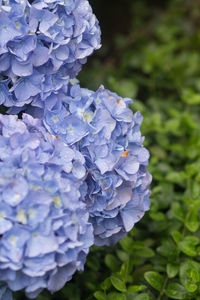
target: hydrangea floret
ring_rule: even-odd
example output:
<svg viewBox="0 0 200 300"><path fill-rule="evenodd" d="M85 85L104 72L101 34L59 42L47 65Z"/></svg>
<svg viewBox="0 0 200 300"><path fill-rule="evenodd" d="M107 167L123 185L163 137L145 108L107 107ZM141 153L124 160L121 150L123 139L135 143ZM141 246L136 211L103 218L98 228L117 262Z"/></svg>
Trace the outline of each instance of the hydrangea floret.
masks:
<svg viewBox="0 0 200 300"><path fill-rule="evenodd" d="M58 138L48 133L42 125L40 120L33 119L30 115L23 114L23 120L19 120L17 116L0 115L0 236L0 279L13 291L24 289L27 295L32 298L37 296L45 287L53 293L61 288L70 279L76 270L82 270L90 247L93 243L93 231L92 226L88 221L89 216L84 202L80 200L84 197L84 188L82 188L82 180L85 176L84 159L83 155L79 152L70 148Z"/></svg>

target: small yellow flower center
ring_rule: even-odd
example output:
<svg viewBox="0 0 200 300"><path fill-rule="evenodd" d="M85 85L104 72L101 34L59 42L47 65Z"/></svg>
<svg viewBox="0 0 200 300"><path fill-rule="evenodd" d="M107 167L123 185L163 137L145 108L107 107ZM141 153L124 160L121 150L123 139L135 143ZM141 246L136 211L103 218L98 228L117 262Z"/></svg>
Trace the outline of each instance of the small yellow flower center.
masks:
<svg viewBox="0 0 200 300"><path fill-rule="evenodd" d="M10 236L9 240L12 245L16 245L17 239L17 237L13 235L11 236Z"/></svg>
<svg viewBox="0 0 200 300"><path fill-rule="evenodd" d="M61 199L60 198L56 196L56 197L53 198L54 203L54 207L57 208L59 208L61 205Z"/></svg>
<svg viewBox="0 0 200 300"><path fill-rule="evenodd" d="M54 115L53 117L52 115L52 119L54 123L58 122L59 118L58 120L58 116Z"/></svg>
<svg viewBox="0 0 200 300"><path fill-rule="evenodd" d="M17 219L20 223L25 224L27 223L27 218L25 214L25 211L24 210L20 210L17 215Z"/></svg>
<svg viewBox="0 0 200 300"><path fill-rule="evenodd" d="M14 201L19 201L20 199L20 194L19 193L15 193L14 196Z"/></svg>
<svg viewBox="0 0 200 300"><path fill-rule="evenodd" d="M6 216L4 212L1 212L0 214L0 218L5 218Z"/></svg>
<svg viewBox="0 0 200 300"><path fill-rule="evenodd" d="M84 115L84 116L83 120L86 121L87 120L89 122L93 121L92 120L92 114L90 112L86 112Z"/></svg>
<svg viewBox="0 0 200 300"><path fill-rule="evenodd" d="M68 132L72 133L74 129L73 126L71 126L71 125L67 128Z"/></svg>
<svg viewBox="0 0 200 300"><path fill-rule="evenodd" d="M19 29L21 28L21 23L20 22L16 22L16 28Z"/></svg>
<svg viewBox="0 0 200 300"><path fill-rule="evenodd" d="M96 100L97 105L98 104L102 103L101 102L101 101L98 97Z"/></svg>

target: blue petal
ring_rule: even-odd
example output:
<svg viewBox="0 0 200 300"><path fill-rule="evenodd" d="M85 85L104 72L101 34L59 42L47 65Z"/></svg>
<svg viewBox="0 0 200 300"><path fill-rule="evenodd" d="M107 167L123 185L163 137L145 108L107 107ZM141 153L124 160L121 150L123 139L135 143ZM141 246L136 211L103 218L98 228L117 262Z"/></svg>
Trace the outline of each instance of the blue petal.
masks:
<svg viewBox="0 0 200 300"><path fill-rule="evenodd" d="M51 236L44 236L37 232L36 231L33 235L32 239L28 242L26 250L26 256L29 257L38 257L36 256L47 254L57 250L58 249L58 245L56 239L53 235Z"/></svg>
<svg viewBox="0 0 200 300"><path fill-rule="evenodd" d="M31 62L29 61L25 62L21 62L16 59L13 59L12 64L12 70L15 75L23 77L31 75L33 72L33 67Z"/></svg>
<svg viewBox="0 0 200 300"><path fill-rule="evenodd" d="M60 268L58 268L57 273L56 271L55 275L50 276L50 278L48 282L48 288L51 292L55 292L59 290L64 286L67 281L71 280L72 276L76 270L76 265L71 263L64 267Z"/></svg>

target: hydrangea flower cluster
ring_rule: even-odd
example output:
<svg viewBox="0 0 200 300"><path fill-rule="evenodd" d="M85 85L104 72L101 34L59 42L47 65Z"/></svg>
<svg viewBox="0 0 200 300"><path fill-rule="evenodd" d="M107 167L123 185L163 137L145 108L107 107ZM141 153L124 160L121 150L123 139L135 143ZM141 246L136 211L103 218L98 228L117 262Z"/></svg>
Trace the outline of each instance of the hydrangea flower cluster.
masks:
<svg viewBox="0 0 200 300"><path fill-rule="evenodd" d="M94 227L95 243L98 245L108 245L114 243L132 229L135 223L141 219L145 211L149 209L149 196L150 192L148 188L151 181L151 176L146 169L148 165L149 153L142 145L144 138L141 136L140 127L142 120L141 112L132 113L128 106L132 101L129 99L123 99L116 94L104 89L103 85L96 93L82 88L78 84L74 85L69 85L65 92L66 96L62 98L58 96L56 110L54 103L47 103L44 115L44 122L49 131L63 139L66 144L72 145L83 154L86 160L87 175L86 182L88 186L88 190L84 201L90 214L90 220Z"/></svg>
<svg viewBox="0 0 200 300"><path fill-rule="evenodd" d="M0 280L5 281L13 292L24 289L28 297L36 297L45 287L52 292L59 290L69 280L77 269L82 271L89 248L93 243L93 231L92 226L88 221L89 215L83 200L85 193L82 187L82 180L85 175L84 158L81 153L70 148L58 138L49 134L41 125L41 121L24 114L21 121L15 116L0 115L0 232L1 236L0 243Z"/></svg>
<svg viewBox="0 0 200 300"><path fill-rule="evenodd" d="M63 78L76 76L81 69L82 64L86 63L87 58L96 49L100 48L100 29L96 18L87 0L55 0L51 1L43 0L36 0L31 3L27 0L1 0L0 15L0 72L1 76L0 81L0 103L8 107L15 105L20 107L33 101L35 97L40 95L43 100L43 94L46 90L46 85L51 81L57 81L62 82Z"/></svg>
<svg viewBox="0 0 200 300"><path fill-rule="evenodd" d="M91 245L95 244L99 246L113 244L128 233L150 207L149 201L151 176L147 170L149 153L143 146L144 139L141 135L140 128L142 117L139 111L134 114L128 107L132 100L121 97L101 87L95 92L81 87L75 77L91 53L100 47L100 29L97 21L87 0L0 0L0 105L9 106L8 115L0 115L0 300L12 300L11 291L25 290L26 295L30 298L34 298L45 288L52 292L59 290L71 279L76 270L82 270Z"/></svg>

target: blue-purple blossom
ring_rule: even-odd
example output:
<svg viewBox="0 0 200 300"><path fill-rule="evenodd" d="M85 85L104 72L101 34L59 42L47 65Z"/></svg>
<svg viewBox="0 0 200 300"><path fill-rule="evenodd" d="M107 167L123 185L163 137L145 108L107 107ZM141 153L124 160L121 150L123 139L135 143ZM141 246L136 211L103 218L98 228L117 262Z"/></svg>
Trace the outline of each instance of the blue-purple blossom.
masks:
<svg viewBox="0 0 200 300"><path fill-rule="evenodd" d="M9 107L14 106L22 106L31 102L36 95L40 95L42 100L46 89L45 86L49 79L45 77L51 75L55 79L70 77L75 77L79 72L86 61L88 56L92 54L94 50L100 48L100 29L96 18L87 0L72 0L68 1L60 0L51 1L35 0L30 4L27 0L21 1L9 0L2 3L0 10L0 70L1 76L0 83L8 80L9 89L2 98L0 94L0 102ZM40 84L35 84L35 76L40 76Z"/></svg>
<svg viewBox="0 0 200 300"><path fill-rule="evenodd" d="M102 86L96 93L82 88L76 83L65 87L64 96L60 97L58 92L56 109L52 106L46 106L44 117L44 122L49 131L60 136L66 144L76 147L84 156L86 161L87 173L86 181L88 186L88 190L86 195L84 201L90 214L90 222L94 225L95 243L99 245L114 243L132 229L135 223L139 221L150 207L149 196L150 192L148 188L151 181L151 176L146 169L148 165L149 153L142 145L144 138L141 136L140 127L142 120L141 112L132 113L128 106L132 101L128 98L123 99L116 94L106 90Z"/></svg>
<svg viewBox="0 0 200 300"><path fill-rule="evenodd" d="M85 159L80 152L67 146L59 137L49 134L38 119L35 119L24 113L22 121L16 116L0 115L0 236L0 282L5 283L5 288L1 293L7 293L3 300L10 300L10 293L6 291L6 284L11 291L25 290L26 295L31 298L35 297L45 288L53 292L63 287L65 283L71 279L75 271L83 269L86 257L90 247L93 243L93 227L88 221L89 215L83 200L85 196L85 187L83 183L86 172L84 165Z"/></svg>

